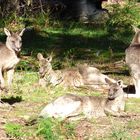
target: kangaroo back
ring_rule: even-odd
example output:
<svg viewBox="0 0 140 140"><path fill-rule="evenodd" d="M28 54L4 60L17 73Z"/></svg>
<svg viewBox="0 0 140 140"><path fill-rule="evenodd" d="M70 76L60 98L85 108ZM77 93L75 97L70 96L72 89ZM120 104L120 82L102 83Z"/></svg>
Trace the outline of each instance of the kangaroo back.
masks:
<svg viewBox="0 0 140 140"><path fill-rule="evenodd" d="M78 68L79 72L83 78L84 85L85 85L94 89L95 90L104 91L109 89L109 85L107 81L106 83L106 79L107 79L113 83L117 83L116 82L115 80L110 78L106 75L102 74L100 70L94 67L93 67L86 65L82 65L78 66Z"/></svg>
<svg viewBox="0 0 140 140"><path fill-rule="evenodd" d="M78 96L72 94L69 94L59 97L51 103L46 106L41 112L39 116L46 118L49 117L53 117L58 118L60 117L64 119L65 118L72 116L79 115L82 104L81 98Z"/></svg>

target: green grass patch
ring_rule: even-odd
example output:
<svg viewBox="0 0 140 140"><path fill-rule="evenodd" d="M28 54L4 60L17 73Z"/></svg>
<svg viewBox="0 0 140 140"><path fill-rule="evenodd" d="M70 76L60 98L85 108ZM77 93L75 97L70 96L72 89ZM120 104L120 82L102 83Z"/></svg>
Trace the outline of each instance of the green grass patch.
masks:
<svg viewBox="0 0 140 140"><path fill-rule="evenodd" d="M37 123L37 128L36 133L37 135L41 135L43 136L45 140L57 140L55 139L61 140L69 138L69 139L72 138L70 139L74 138L74 125L71 123L67 123L69 122L64 123L64 122L60 120L57 120L50 118L46 119L42 119L38 121L40 122Z"/></svg>
<svg viewBox="0 0 140 140"><path fill-rule="evenodd" d="M8 123L5 125L5 129L9 137L18 139L19 138L23 137L24 133L22 130L22 126L20 124L12 123Z"/></svg>

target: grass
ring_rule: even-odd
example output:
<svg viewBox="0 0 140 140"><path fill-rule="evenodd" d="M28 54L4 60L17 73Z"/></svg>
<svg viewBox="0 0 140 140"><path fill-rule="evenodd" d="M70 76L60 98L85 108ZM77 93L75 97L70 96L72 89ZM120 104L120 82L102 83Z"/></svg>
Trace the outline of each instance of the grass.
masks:
<svg viewBox="0 0 140 140"><path fill-rule="evenodd" d="M131 136L130 138L128 131L123 128L119 128L121 127L117 128L116 128L112 130L112 134L111 135L112 139L117 140L123 139L124 140L131 140L132 138ZM117 125L117 127L118 127L118 126Z"/></svg>
<svg viewBox="0 0 140 140"><path fill-rule="evenodd" d="M19 124L11 123L7 123L5 126L5 130L7 131L8 135L14 138L18 138L23 137L24 134L21 130L22 126Z"/></svg>
<svg viewBox="0 0 140 140"><path fill-rule="evenodd" d="M75 63L78 61L87 61L92 63L94 62L98 63L97 62L101 63L110 62L111 57L113 57L114 62L115 61L121 58L123 58L124 54L123 54L128 42L122 42L123 38L119 39L114 38L108 34L105 28L103 29L95 27L84 27L76 25L72 27L59 28L55 29L56 28L49 28L45 29L38 34L33 30L29 32L25 32L23 40L23 54L27 55L31 53L36 59L36 55L39 51L44 53L44 55L50 54L52 52L57 60L61 60L62 63L66 60L68 53L70 58L71 60L71 57L74 58ZM109 47L110 48L111 48L114 55L110 55ZM99 56L95 56L98 51L100 51ZM31 42L27 40L32 40ZM112 56L110 57L107 56Z"/></svg>
<svg viewBox="0 0 140 140"><path fill-rule="evenodd" d="M21 55L24 56L20 63L18 65L14 77L13 86L9 93L12 95L3 95L2 97L5 102L13 101L11 103L14 107L10 111L10 113L2 112L1 115L3 117L7 120L5 127L6 132L9 136L18 140L22 139L35 140L67 140L65 139L75 140L79 138L103 140L111 139L118 140L122 139L122 140L134 138L134 140L138 140L140 135L139 133L140 129L138 123L139 118L135 116L131 118L116 118L112 117L104 118L82 121L71 122L59 120L51 119L43 120L45 119L39 119L36 124L29 124L35 119L39 116L38 115L45 105L53 100L58 97L67 93L74 93L82 95L90 95L97 96L102 95L101 93L89 90L83 89L65 89L59 86L54 87L50 86L42 88L37 85L38 81L38 62L36 56L38 52L42 52L46 56L53 53L53 67L56 69L71 67L80 63L87 63L95 66L99 68L104 72L110 72L109 76L116 79L123 79L125 83L130 84L130 77L128 74L128 68L124 66L125 67L115 67L114 62L118 61L124 58L124 49L128 46L131 36L127 36L127 42L125 38L117 38L109 35L105 27L99 28L92 26L87 26L75 24L70 25L72 26L65 25L60 28L53 28L49 27L38 31L37 29L25 32L23 39L23 47ZM130 113L137 113L139 116L140 99L128 99L126 103L126 111ZM2 34L0 37L4 40L4 36Z"/></svg>

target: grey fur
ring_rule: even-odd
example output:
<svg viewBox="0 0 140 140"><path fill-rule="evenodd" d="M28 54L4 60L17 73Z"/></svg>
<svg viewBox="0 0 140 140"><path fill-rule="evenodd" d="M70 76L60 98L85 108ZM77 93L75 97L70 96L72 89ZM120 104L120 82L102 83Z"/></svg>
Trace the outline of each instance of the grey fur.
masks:
<svg viewBox="0 0 140 140"><path fill-rule="evenodd" d="M108 93L108 97L106 98L101 97L85 96L80 96L72 94L67 94L60 97L59 97L51 103L46 106L41 112L39 116L46 118L49 117L59 118L59 117L63 119L67 118L74 119L79 119L83 114L83 117L89 118L96 117L103 117L107 115L118 116L123 116L127 114L124 112L125 102L124 92L123 91L122 84L119 80L118 82L110 84L110 89Z"/></svg>
<svg viewBox="0 0 140 140"><path fill-rule="evenodd" d="M80 65L77 67L68 69L60 70L53 70L52 67L51 63L52 59L51 57L45 58L43 56L40 52L37 56L39 60L40 67L39 70L39 74L40 78L39 80L39 84L46 87L47 81L53 85L59 85L59 84L64 86L65 87L90 87L97 90L101 90L108 89L109 87L109 86L105 79L108 79L113 82L117 82L116 81L101 73L97 68L89 66L85 64L86 65Z"/></svg>
<svg viewBox="0 0 140 140"><path fill-rule="evenodd" d="M132 94L134 95L131 97L135 97L139 98L140 96L140 29L136 28L138 27L133 26L135 31L135 34L132 41L130 45L126 50L125 53L126 56L125 57L126 63L129 67L131 72L131 76L132 76L136 91L136 94Z"/></svg>
<svg viewBox="0 0 140 140"><path fill-rule="evenodd" d="M21 36L22 36L25 29L22 30L19 34L17 33L13 33L8 30L9 29L4 28L4 31L7 36L6 42L5 44L1 43L0 44L0 88L3 89L5 88L5 86L4 73L7 72L8 86L10 86L12 82L14 71L14 70L16 66L20 60L20 57L19 59L18 55L21 50L22 42Z"/></svg>

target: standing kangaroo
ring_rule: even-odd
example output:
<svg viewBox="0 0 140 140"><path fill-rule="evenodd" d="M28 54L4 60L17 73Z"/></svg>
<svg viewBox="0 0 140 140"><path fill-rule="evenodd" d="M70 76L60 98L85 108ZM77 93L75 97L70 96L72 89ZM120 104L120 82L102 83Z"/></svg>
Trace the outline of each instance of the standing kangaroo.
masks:
<svg viewBox="0 0 140 140"><path fill-rule="evenodd" d="M115 83L111 83L107 98L91 96L80 96L72 94L67 94L60 97L59 97L51 103L50 103L41 111L40 116L45 118L50 117L59 118L59 117L63 119L67 118L78 119L83 115L87 118L96 117L101 117L109 115L116 116L123 116L127 114L124 111L125 103L125 99L123 90L122 85L122 81L118 81Z"/></svg>
<svg viewBox="0 0 140 140"><path fill-rule="evenodd" d="M133 80L135 86L136 92L135 94L131 95L131 97L135 97L139 98L140 96L140 29L136 27L135 28L134 26L135 34L131 43L130 46L126 49L125 53L126 57L125 55L126 64L129 66Z"/></svg>
<svg viewBox="0 0 140 140"><path fill-rule="evenodd" d="M20 58L18 56L21 50L22 42L21 36L22 36L25 29L25 28L19 33L13 33L8 30L9 29L4 28L4 31L7 37L6 42L5 44L1 43L0 44L0 88L3 90L5 87L4 72L7 72L7 82L9 88L12 82L15 66L17 65L20 60Z"/></svg>
<svg viewBox="0 0 140 140"><path fill-rule="evenodd" d="M65 87L70 87L68 86L77 87L90 87L94 89L99 90L109 88L109 86L105 79L109 79L111 81L115 83L116 81L101 73L97 68L85 65L81 65L77 67L69 69L59 70L53 70L51 63L52 59L52 57L44 58L42 54L40 53L38 53L37 57L39 60L39 66L40 64L39 72L40 80L39 78L39 83L41 86L45 86L47 82L48 82L55 86L56 85L60 84L64 86Z"/></svg>

